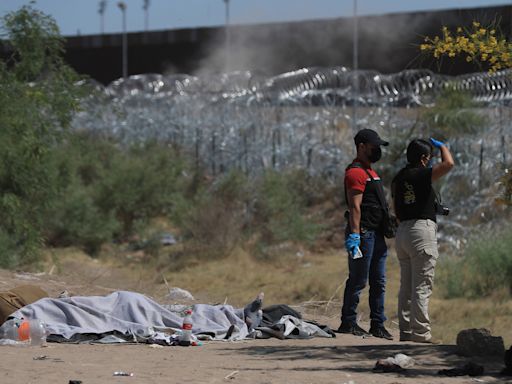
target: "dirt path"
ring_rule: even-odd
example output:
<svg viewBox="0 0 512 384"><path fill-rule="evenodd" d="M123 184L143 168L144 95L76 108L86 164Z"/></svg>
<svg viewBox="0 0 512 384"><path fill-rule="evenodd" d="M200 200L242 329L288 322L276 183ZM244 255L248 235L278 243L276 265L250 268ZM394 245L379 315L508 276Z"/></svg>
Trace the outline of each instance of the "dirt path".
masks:
<svg viewBox="0 0 512 384"><path fill-rule="evenodd" d="M344 335L335 339L288 340L282 341L276 339L239 342L211 342L199 347L151 347L147 345L63 345L51 343L46 347L2 347L2 383L34 383L40 384L67 383L71 380L81 380L83 384L116 383L298 383L381 383L385 384L406 383L470 383L475 381L467 376L452 378L437 375L439 369L451 368L466 361L454 354L452 346L423 346L370 339L362 339ZM400 352L409 355L418 362L415 366L403 373L373 373L372 369L377 359L395 355ZM490 374L478 377L478 382L507 382L496 375L502 366L481 360ZM134 377L113 377L115 371L133 372ZM33 360L42 355L47 357L43 360Z"/></svg>
<svg viewBox="0 0 512 384"><path fill-rule="evenodd" d="M201 347L157 347L146 345L66 345L50 343L45 347L21 347L1 346L2 384L42 384L67 383L71 380L79 380L84 384L115 383L313 383L359 384L364 383L466 383L481 382L512 383L512 378L507 379L498 375L503 362L481 359L475 361L485 366L487 375L476 378L464 377L448 378L437 374L438 370L463 365L468 359L456 355L454 346L443 345L431 346L369 338L364 339L350 335L339 335L334 339L315 338L308 340L251 340L239 342L207 342ZM121 272L98 273L83 266L76 274L54 275L33 275L0 270L0 291L19 285L29 283L41 286L53 296L65 289L81 295L106 294L115 289L129 289L152 295L156 298L162 297L162 287L145 288L125 279ZM374 373L372 369L377 360L393 356L398 353L403 353L415 359L416 365L402 373ZM134 377L113 377L115 371L133 372ZM336 328L335 319L317 318L320 322ZM397 339L396 330L392 331Z"/></svg>

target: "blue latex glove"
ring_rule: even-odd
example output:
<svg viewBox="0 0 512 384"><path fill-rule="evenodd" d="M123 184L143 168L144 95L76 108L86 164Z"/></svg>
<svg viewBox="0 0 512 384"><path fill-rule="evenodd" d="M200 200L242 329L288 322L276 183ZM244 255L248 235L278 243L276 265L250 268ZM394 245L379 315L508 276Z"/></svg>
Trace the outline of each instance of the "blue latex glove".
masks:
<svg viewBox="0 0 512 384"><path fill-rule="evenodd" d="M430 141L434 147L439 148L440 148L445 145L444 143L433 138L430 138Z"/></svg>
<svg viewBox="0 0 512 384"><path fill-rule="evenodd" d="M345 246L348 252L352 257L356 254L361 242L360 239L360 234L355 233L351 233L345 240Z"/></svg>

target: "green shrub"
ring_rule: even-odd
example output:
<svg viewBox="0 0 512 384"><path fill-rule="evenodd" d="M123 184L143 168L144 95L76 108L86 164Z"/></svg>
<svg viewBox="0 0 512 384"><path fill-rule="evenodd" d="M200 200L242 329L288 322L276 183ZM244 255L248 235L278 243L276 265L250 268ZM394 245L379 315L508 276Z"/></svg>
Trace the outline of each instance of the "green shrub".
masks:
<svg viewBox="0 0 512 384"><path fill-rule="evenodd" d="M180 227L184 239L188 242L189 246L185 252L189 257L192 252L197 260L202 257L216 258L227 254L234 246L239 245L250 238L258 238L260 242L256 248L264 253L265 246L287 241L312 242L321 227L310 220L307 213L308 204L326 192L320 186L319 180L309 177L303 171L283 173L268 171L260 176L250 179L241 172L234 170L223 176L218 176L215 182L195 181L195 192L182 197L178 203L179 208L173 211L172 221Z"/></svg>
<svg viewBox="0 0 512 384"><path fill-rule="evenodd" d="M2 218L0 222L0 266L13 266L34 261L43 242L42 231L46 214L62 188L58 172L52 159L52 151L62 139L74 113L78 107L78 100L84 90L74 84L79 77L62 61L63 40L59 35L56 23L49 17L25 5L17 12L8 13L2 20L2 31L12 52L7 62L0 62L0 185L2 192L0 203Z"/></svg>
<svg viewBox="0 0 512 384"><path fill-rule="evenodd" d="M318 180L310 178L303 172L278 173L270 171L255 179L250 179L241 172L234 170L213 180L201 176L201 170L190 171L186 161L167 146L155 143L138 144L125 149L113 142L85 133L73 133L52 154L52 160L63 188L56 203L49 208L45 225L48 244L55 246L73 245L82 247L89 253L96 253L102 244L114 240L125 240L137 233L147 232L146 227L154 217L167 217L173 225L179 228L181 237L188 243L188 251L199 257L219 257L225 255L235 246L254 234L260 234L266 245L287 241L313 241L319 227L306 218L308 204L324 192Z"/></svg>
<svg viewBox="0 0 512 384"><path fill-rule="evenodd" d="M194 180L194 191L187 187L188 194L177 200L176 208L171 215L171 220L181 228L183 237L189 242L189 251L195 254L197 258L205 257L210 258L217 258L225 255L243 239L243 232L248 220L246 209L250 193L250 187L249 180L241 172L234 170L223 176L219 176L215 182L209 183L206 179Z"/></svg>
<svg viewBox="0 0 512 384"><path fill-rule="evenodd" d="M443 139L450 137L456 137L462 134L473 134L478 132L484 125L486 121L484 117L475 112L477 104L469 94L453 88L446 88L439 96L436 100L435 106L426 110L422 116L422 120L429 128L430 133L434 136Z"/></svg>
<svg viewBox="0 0 512 384"><path fill-rule="evenodd" d="M166 145L154 143L138 144L132 147L122 147L111 141L86 133L73 133L53 151L51 160L62 188L57 201L48 210L45 222L45 232L48 244L55 246L76 245L93 254L97 252L103 243L115 240L126 240L135 235L151 232L150 223L153 218L167 217L172 225L179 228L180 235L186 243L186 255L194 254L195 259L206 257L220 257L227 254L235 246L257 233L266 245L288 241L309 242L314 240L320 226L312 222L307 211L309 205L323 194L328 193L319 180L310 177L304 172L279 173L271 171L251 180L241 172L234 170L213 180L203 176L200 169L190 170L187 161ZM156 257L160 251L155 243L152 252Z"/></svg>
<svg viewBox="0 0 512 384"><path fill-rule="evenodd" d="M122 236L132 235L135 222L145 222L154 217L168 214L174 209L176 196L183 193L182 184L184 180L183 173L185 169L185 163L175 152L166 146L153 143L146 143L121 151L109 160L109 164L105 164L105 177L102 178L94 192L94 200L102 212L112 211L122 226Z"/></svg>
<svg viewBox="0 0 512 384"><path fill-rule="evenodd" d="M263 236L263 240L267 243L281 242L285 240L310 242L314 240L319 228L316 224L310 221L306 217L306 206L307 199L303 189L297 188L300 184L300 178L305 175L300 172L277 172L270 170L263 174L257 188L257 197L255 207L255 222Z"/></svg>
<svg viewBox="0 0 512 384"><path fill-rule="evenodd" d="M52 214L47 217L46 223L48 244L56 246L77 246L82 248L91 255L97 254L103 244L112 240L115 234L119 229L120 225L111 212L103 212L95 205L91 196L91 192L79 184L71 184L59 200L52 208Z"/></svg>
<svg viewBox="0 0 512 384"><path fill-rule="evenodd" d="M436 280L438 281L444 297L448 299L461 297L465 297L468 294L466 284L468 271L463 268L461 270L462 262L460 259L447 258L449 259L443 259L439 261L436 272Z"/></svg>
<svg viewBox="0 0 512 384"><path fill-rule="evenodd" d="M497 203L504 204L508 206L512 206L512 167L507 167L504 171L503 175L500 177L499 182L501 189L501 195L497 199Z"/></svg>
<svg viewBox="0 0 512 384"><path fill-rule="evenodd" d="M68 135L65 141L60 144L52 153L52 159L58 172L59 182L63 185L56 201L48 210L45 220L45 232L46 244L53 246L68 246L72 245L80 247L92 254L97 253L104 242L111 241L115 233L120 226L110 210L105 212L101 211L94 200L94 192L101 180L108 176L105 172L104 162L111 158L117 156L118 149L106 140L97 140L86 134L73 133Z"/></svg>
<svg viewBox="0 0 512 384"><path fill-rule="evenodd" d="M55 246L72 245L81 246L90 254L98 251L102 243L117 239L125 239L137 232L153 218L166 215L175 210L183 198L186 182L184 174L185 164L173 151L164 145L149 143L129 148L122 148L113 142L85 133L74 133L53 154L53 159L59 172L61 183L67 185L62 190L58 200L50 209L46 219L46 236L49 244Z"/></svg>
<svg viewBox="0 0 512 384"><path fill-rule="evenodd" d="M447 297L476 297L487 296L499 290L508 290L512 295L512 226L499 232L482 234L470 240L462 259L443 262L440 266L440 280Z"/></svg>

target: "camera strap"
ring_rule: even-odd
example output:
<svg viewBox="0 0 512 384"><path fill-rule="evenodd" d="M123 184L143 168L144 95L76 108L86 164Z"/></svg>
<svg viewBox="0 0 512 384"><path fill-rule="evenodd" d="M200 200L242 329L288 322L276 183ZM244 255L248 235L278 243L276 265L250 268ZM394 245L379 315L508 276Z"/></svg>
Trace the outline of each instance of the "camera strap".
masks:
<svg viewBox="0 0 512 384"><path fill-rule="evenodd" d="M435 202L440 205L442 205L442 199L440 194L432 185L432 189L434 193L435 197Z"/></svg>

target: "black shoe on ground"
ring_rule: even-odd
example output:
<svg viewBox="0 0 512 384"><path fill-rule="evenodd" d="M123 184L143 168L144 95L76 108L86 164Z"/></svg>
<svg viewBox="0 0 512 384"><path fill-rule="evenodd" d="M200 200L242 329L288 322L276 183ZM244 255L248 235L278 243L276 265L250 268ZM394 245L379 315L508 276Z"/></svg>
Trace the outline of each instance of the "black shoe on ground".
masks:
<svg viewBox="0 0 512 384"><path fill-rule="evenodd" d="M370 328L369 333L373 336L379 338L383 338L389 340L393 340L393 336L386 330L384 326L380 326L378 327L374 327Z"/></svg>
<svg viewBox="0 0 512 384"><path fill-rule="evenodd" d="M370 334L362 328L356 323L352 324L348 323L342 323L339 327L336 332L338 333L351 334L357 336L367 336Z"/></svg>

